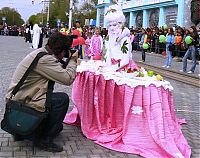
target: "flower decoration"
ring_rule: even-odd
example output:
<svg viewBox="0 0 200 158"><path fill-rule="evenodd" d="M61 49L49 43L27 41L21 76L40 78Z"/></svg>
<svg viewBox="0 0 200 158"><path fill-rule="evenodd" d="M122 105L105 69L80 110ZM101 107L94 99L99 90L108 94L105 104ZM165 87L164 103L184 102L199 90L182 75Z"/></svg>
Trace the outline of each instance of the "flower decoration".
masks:
<svg viewBox="0 0 200 158"><path fill-rule="evenodd" d="M130 109L132 109L132 114L139 114L140 115L143 111L141 106L134 106Z"/></svg>
<svg viewBox="0 0 200 158"><path fill-rule="evenodd" d="M183 153L176 153L175 155L179 158L183 158L185 157L181 154Z"/></svg>
<svg viewBox="0 0 200 158"><path fill-rule="evenodd" d="M98 96L95 95L94 98L94 104L95 106L98 105Z"/></svg>

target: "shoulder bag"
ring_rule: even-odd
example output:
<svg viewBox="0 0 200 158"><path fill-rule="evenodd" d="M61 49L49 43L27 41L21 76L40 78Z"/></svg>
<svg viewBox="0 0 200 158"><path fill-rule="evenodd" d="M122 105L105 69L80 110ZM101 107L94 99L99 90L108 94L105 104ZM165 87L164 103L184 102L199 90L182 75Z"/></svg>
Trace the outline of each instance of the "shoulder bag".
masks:
<svg viewBox="0 0 200 158"><path fill-rule="evenodd" d="M12 96L16 96L15 95L23 84L28 75L34 68L37 64L40 58L49 53L44 52L41 52L37 54L37 55L23 76L19 82L14 88L11 94L11 97L6 104L6 107L3 120L1 122L1 128L5 131L13 135L20 135L25 136L33 134L35 130L39 127L42 122L48 115L50 107L51 107L49 99L51 94L53 90L54 83L53 81L49 81L48 87L47 96L45 107L45 112L40 112L30 107L24 103L22 102L12 100Z"/></svg>

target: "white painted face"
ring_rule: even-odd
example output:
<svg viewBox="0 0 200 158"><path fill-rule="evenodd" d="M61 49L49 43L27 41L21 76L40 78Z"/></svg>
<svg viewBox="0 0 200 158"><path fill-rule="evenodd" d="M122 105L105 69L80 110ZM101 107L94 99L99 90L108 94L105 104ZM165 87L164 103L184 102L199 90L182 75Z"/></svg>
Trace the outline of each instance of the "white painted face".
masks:
<svg viewBox="0 0 200 158"><path fill-rule="evenodd" d="M113 22L109 22L108 25L108 33L111 35L118 34L120 29L120 26L118 22L114 21Z"/></svg>

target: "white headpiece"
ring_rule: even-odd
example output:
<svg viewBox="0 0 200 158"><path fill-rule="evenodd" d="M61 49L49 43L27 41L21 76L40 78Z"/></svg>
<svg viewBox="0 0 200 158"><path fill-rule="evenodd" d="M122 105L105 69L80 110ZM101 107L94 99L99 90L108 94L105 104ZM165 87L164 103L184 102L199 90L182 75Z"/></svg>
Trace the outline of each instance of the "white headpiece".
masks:
<svg viewBox="0 0 200 158"><path fill-rule="evenodd" d="M125 17L122 11L122 8L120 4L117 4L113 5L109 6L109 7L105 15L105 19L107 22L107 23L111 22L115 22L124 23L125 21Z"/></svg>

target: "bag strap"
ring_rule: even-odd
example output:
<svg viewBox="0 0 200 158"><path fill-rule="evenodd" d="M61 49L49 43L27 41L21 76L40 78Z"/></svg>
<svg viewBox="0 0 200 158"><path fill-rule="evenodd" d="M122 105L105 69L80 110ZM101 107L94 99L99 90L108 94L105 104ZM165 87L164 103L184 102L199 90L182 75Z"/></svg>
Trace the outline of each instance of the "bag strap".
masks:
<svg viewBox="0 0 200 158"><path fill-rule="evenodd" d="M21 79L18 83L14 88L12 92L11 93L11 99L13 95L14 97L15 95L23 84L29 74L36 66L40 58L43 57L43 56L49 54L46 52L39 52L32 62L31 64L26 71Z"/></svg>
<svg viewBox="0 0 200 158"><path fill-rule="evenodd" d="M55 82L50 80L48 83L48 89L46 95L46 99L47 97L45 104L45 108L47 112L48 110L48 113L51 109L51 98L54 87Z"/></svg>
<svg viewBox="0 0 200 158"><path fill-rule="evenodd" d="M23 84L29 74L36 66L40 58L43 57L43 56L49 54L46 52L39 52L32 62L28 69L27 69L25 73L21 79L18 83L14 88L11 94L11 97L15 95ZM55 82L53 81L49 81L48 84L48 89L46 95L47 100L46 98L45 109L46 111L50 111L51 107L51 95L53 91L53 89Z"/></svg>

